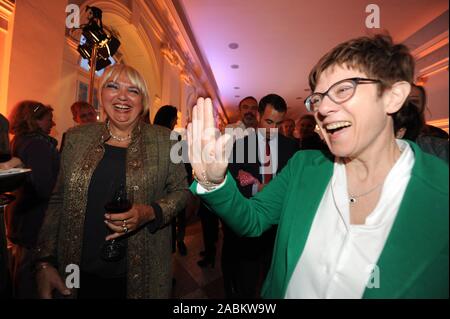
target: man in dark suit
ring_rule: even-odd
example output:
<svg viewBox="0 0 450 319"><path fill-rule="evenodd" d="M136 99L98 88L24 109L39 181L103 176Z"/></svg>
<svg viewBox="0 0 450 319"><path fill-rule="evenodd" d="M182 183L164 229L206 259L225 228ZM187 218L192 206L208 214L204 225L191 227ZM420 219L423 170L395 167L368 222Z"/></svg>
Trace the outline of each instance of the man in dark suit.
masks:
<svg viewBox="0 0 450 319"><path fill-rule="evenodd" d="M281 170L298 149L298 144L278 133L277 127L283 122L287 109L286 103L283 98L275 94L270 94L261 99L258 108L259 118L257 131L235 142L233 149L232 159L229 165L229 170L235 179L242 194L248 198L252 197L274 178ZM222 252L222 267L226 298L259 298L262 281L267 273L270 263L277 228L272 228L259 237L253 238L238 237L226 224L222 223L224 236Z"/></svg>

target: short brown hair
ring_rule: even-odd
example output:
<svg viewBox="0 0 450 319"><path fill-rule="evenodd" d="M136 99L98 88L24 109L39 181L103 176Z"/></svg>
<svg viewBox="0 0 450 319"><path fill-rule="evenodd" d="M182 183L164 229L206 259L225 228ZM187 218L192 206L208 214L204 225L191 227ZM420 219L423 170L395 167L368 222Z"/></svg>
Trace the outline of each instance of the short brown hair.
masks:
<svg viewBox="0 0 450 319"><path fill-rule="evenodd" d="M95 107L88 103L84 101L77 101L71 105L71 111L74 119L78 114L79 112L82 108L92 108L95 112Z"/></svg>
<svg viewBox="0 0 450 319"><path fill-rule="evenodd" d="M314 93L319 77L324 71L330 67L347 65L349 68L358 70L365 73L370 78L381 80L379 95L387 88L391 87L395 82L402 81L413 82L415 62L407 47L402 44L394 44L391 37L388 35L379 34L372 37L362 37L351 40L338 45L322 57L310 72L309 79L310 88Z"/></svg>
<svg viewBox="0 0 450 319"><path fill-rule="evenodd" d="M39 102L30 100L26 100L18 103L13 109L10 115L9 122L10 120L10 133L16 135L21 135L41 130L36 121L42 119L46 115L53 112L53 108L49 105L45 105Z"/></svg>

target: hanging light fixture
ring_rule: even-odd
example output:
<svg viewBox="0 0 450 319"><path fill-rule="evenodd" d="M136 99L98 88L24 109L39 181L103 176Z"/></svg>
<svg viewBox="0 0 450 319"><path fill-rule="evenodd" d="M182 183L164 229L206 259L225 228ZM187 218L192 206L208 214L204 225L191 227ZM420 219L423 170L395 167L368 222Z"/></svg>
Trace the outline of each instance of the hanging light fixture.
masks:
<svg viewBox="0 0 450 319"><path fill-rule="evenodd" d="M86 10L88 13L88 23L82 26L82 35L85 41L78 46L77 50L84 59L89 59L92 65L91 57L94 55L92 53L95 47L97 47L96 62L95 70L98 71L111 64L110 58L116 53L120 45L120 42L116 36L111 32L107 33L102 23L102 10L96 7L88 6L87 5Z"/></svg>
<svg viewBox="0 0 450 319"><path fill-rule="evenodd" d="M91 105L93 101L93 88L95 72L101 70L111 64L110 58L116 53L121 43L114 33L103 27L102 18L102 10L96 7L91 6L87 6L86 11L88 15L88 23L81 26L82 31L81 33L82 37L78 46L77 50L83 58L89 60L90 70L90 80L88 101Z"/></svg>

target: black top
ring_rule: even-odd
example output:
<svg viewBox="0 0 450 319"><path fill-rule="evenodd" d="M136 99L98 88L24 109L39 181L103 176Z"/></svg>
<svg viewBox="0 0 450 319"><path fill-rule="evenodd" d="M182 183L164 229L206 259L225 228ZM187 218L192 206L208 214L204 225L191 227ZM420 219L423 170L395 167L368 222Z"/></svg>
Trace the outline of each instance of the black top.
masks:
<svg viewBox="0 0 450 319"><path fill-rule="evenodd" d="M105 151L104 156L94 171L89 187L84 229L81 268L82 271L102 277L108 278L125 277L127 269L126 256L117 262L105 261L101 258L101 250L106 236L113 233L105 223L104 215L106 212L104 205L112 199L116 190L122 185L126 185L126 155L127 149L113 146L105 144ZM126 245L126 238L120 237L115 241L123 241Z"/></svg>
<svg viewBox="0 0 450 319"><path fill-rule="evenodd" d="M424 151L440 158L448 163L449 161L449 140L440 138L434 136L426 135L419 135L415 141L421 148Z"/></svg>
<svg viewBox="0 0 450 319"><path fill-rule="evenodd" d="M15 192L16 198L7 208L8 237L14 243L30 248L34 247L47 209L49 199L56 181L59 168L60 157L56 147L58 142L48 135L40 132L35 132L14 137L11 144L12 154L21 159L25 167L33 169L27 177L25 182L22 187Z"/></svg>

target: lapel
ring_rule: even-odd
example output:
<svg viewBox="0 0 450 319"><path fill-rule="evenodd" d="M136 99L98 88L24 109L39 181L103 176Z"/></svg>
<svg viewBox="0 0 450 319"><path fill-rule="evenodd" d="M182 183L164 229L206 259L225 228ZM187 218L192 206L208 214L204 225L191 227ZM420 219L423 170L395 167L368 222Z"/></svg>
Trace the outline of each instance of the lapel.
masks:
<svg viewBox="0 0 450 319"><path fill-rule="evenodd" d="M435 258L448 242L448 214L443 214L442 203L447 203L448 212L448 188L446 193L439 185L428 183L427 180L442 180L437 174L442 174L439 169L434 169L429 165L424 165L423 158L424 154L416 145L410 143L415 155L415 162L410 180L396 218L381 255L377 263L379 270L380 288L366 288L363 298L398 298L405 297L405 293L414 293L411 286L428 264L436 259Z"/></svg>
<svg viewBox="0 0 450 319"><path fill-rule="evenodd" d="M301 196L292 195L298 199L293 201L286 210L292 214L285 220L291 223L289 230L289 234L287 246L287 274L284 280L283 290L284 295L288 283L299 259L302 253L312 225L313 220L326 188L331 178L333 171L333 159L326 156L318 156L310 163L305 165L304 170L301 174L296 174L297 177L301 176L301 179L295 180L291 189L295 189Z"/></svg>
<svg viewBox="0 0 450 319"><path fill-rule="evenodd" d="M76 135L73 142L77 147L70 155L66 179L69 180L64 184L68 185L68 189L64 191L66 203L70 203L68 207L64 207L66 211L66 224L70 226L69 231L61 240L66 243L62 245L68 249L61 251L61 260L77 263L81 260L82 240L73 241L73 238L83 238L85 216L87 204L89 185L94 171L104 154L103 142L107 139L108 135L105 123L97 123L97 124L86 126L80 129L83 134Z"/></svg>

